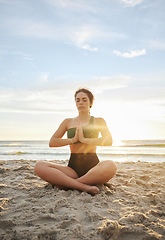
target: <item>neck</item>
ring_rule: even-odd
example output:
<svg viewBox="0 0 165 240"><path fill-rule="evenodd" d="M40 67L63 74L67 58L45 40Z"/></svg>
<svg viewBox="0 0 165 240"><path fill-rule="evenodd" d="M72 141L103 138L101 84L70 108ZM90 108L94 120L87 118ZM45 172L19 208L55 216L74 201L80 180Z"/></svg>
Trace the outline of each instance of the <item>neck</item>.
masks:
<svg viewBox="0 0 165 240"><path fill-rule="evenodd" d="M89 120L90 116L91 115L87 112L79 112L79 116L78 116L81 121Z"/></svg>

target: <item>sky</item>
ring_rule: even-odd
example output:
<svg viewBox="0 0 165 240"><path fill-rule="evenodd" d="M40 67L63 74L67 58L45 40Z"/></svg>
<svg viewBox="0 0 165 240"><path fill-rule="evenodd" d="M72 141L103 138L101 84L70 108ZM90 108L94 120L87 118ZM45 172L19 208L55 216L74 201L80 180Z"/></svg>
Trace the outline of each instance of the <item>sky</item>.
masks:
<svg viewBox="0 0 165 240"><path fill-rule="evenodd" d="M165 7L164 0L60 0L0 0L0 140L48 140L53 134L64 119L77 116L77 111L74 100L74 92L81 86L93 91L95 98L94 104L91 110L91 115L104 118L111 132L113 138L117 141L127 139L165 139Z"/></svg>

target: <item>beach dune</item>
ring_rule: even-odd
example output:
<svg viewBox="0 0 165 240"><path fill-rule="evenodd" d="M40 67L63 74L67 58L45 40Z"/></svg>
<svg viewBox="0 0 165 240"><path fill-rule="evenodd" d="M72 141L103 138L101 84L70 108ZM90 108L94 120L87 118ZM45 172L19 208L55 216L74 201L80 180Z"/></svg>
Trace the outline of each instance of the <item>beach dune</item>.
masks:
<svg viewBox="0 0 165 240"><path fill-rule="evenodd" d="M165 163L128 162L122 163L117 163L118 171L116 175L108 184L108 186L103 185L99 186L101 192L97 195L93 196L87 193L74 190L65 191L54 188L50 185L39 179L34 173L33 169L36 161L32 160L10 160L6 161L0 161L0 240L21 239L37 240L41 239L56 240L68 239L73 240L82 239L86 240L90 239L95 240L143 240L165 239ZM64 164L68 163L64 160Z"/></svg>

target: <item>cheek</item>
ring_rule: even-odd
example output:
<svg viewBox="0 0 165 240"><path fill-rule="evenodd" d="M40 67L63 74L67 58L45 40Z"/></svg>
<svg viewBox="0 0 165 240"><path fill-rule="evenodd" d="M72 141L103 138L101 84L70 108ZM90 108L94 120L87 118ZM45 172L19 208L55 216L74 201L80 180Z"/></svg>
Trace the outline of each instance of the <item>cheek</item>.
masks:
<svg viewBox="0 0 165 240"><path fill-rule="evenodd" d="M88 102L86 105L87 110L88 109L90 109L90 104Z"/></svg>
<svg viewBox="0 0 165 240"><path fill-rule="evenodd" d="M91 104L89 100L88 102L88 106L90 109Z"/></svg>

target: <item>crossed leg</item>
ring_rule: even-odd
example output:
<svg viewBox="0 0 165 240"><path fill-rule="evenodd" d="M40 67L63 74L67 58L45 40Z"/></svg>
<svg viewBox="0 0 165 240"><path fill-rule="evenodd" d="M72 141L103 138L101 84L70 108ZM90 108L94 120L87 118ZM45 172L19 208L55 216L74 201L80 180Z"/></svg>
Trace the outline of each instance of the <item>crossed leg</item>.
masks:
<svg viewBox="0 0 165 240"><path fill-rule="evenodd" d="M95 194L99 193L99 189L95 186L91 186L94 185L101 184L105 183L115 175L116 171L116 166L114 162L112 161L106 161L98 163L95 167L91 169L84 175L83 176L78 178L78 176L76 172L71 168L67 166L62 166L57 164L46 162L38 162L35 166L34 170L37 175L44 180L52 184L58 185L64 187L76 189L94 194Z"/></svg>
<svg viewBox="0 0 165 240"><path fill-rule="evenodd" d="M102 184L106 183L116 174L117 168L116 164L112 161L110 160L106 160L108 161L103 161L98 163L96 166L89 170L86 174L81 177L80 177L76 180L85 184L94 185Z"/></svg>

